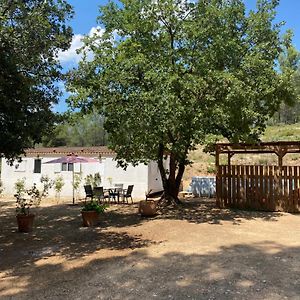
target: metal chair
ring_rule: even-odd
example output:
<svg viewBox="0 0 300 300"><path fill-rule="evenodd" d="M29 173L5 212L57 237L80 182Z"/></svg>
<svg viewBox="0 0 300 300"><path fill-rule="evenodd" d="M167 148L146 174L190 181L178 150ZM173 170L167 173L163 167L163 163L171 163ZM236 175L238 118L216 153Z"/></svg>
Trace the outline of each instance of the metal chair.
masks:
<svg viewBox="0 0 300 300"><path fill-rule="evenodd" d="M109 194L105 194L103 188L104 187L95 187L93 191L93 195L96 199L97 197L98 202L100 202L100 203L106 199L108 199L108 202L110 202L110 196Z"/></svg>
<svg viewBox="0 0 300 300"><path fill-rule="evenodd" d="M93 199L93 193L92 186L90 185L84 185L85 194L86 194L85 200L87 200L87 198L89 198Z"/></svg>
<svg viewBox="0 0 300 300"><path fill-rule="evenodd" d="M133 203L132 193L134 185L129 185L128 188L123 190L122 197L124 203L126 198L127 204L128 202L128 198L131 198L131 202Z"/></svg>

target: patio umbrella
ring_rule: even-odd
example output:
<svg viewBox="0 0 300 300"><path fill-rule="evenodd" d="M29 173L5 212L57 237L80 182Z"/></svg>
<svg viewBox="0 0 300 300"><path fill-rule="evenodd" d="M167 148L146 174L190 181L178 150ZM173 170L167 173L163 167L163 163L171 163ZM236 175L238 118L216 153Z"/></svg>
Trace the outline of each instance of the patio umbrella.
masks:
<svg viewBox="0 0 300 300"><path fill-rule="evenodd" d="M80 157L74 154L69 154L69 155L59 158L46 162L44 163L47 164L51 164L60 163L58 164L67 163L73 163L71 164L80 163L94 163L99 162L99 160L91 158L85 157ZM73 165L72 176L73 195L73 204L75 203L74 190L74 167Z"/></svg>

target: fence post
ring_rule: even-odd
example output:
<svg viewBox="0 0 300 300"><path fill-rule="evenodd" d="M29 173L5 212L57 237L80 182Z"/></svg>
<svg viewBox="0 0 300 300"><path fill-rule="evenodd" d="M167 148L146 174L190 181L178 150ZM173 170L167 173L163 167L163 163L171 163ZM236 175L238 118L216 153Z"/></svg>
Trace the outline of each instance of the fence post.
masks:
<svg viewBox="0 0 300 300"><path fill-rule="evenodd" d="M219 156L220 152L219 145L216 144L215 149L215 158L216 176L216 205L219 209L221 207L220 202L221 199L220 198L221 191L220 180L220 173L219 160Z"/></svg>

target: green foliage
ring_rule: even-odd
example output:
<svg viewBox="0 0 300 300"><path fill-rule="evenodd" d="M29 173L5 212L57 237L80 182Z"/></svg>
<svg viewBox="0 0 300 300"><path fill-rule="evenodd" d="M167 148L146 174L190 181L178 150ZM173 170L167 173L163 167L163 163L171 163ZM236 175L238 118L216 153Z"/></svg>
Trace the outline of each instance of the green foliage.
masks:
<svg viewBox="0 0 300 300"><path fill-rule="evenodd" d="M40 179L40 183L41 182L43 187L41 197L45 197L48 196L49 191L53 186L54 185L54 181L50 179L48 175L42 175Z"/></svg>
<svg viewBox="0 0 300 300"><path fill-rule="evenodd" d="M65 185L64 180L62 176L57 176L54 181L54 188L56 193L56 197L58 198L61 192L64 185Z"/></svg>
<svg viewBox="0 0 300 300"><path fill-rule="evenodd" d="M73 187L75 191L79 189L81 181L82 181L82 175L81 173L79 174L75 174L74 177Z"/></svg>
<svg viewBox="0 0 300 300"><path fill-rule="evenodd" d="M109 134L109 145L117 154L118 163L125 168L129 164L146 163L152 159L158 162L166 195L170 193L177 197L178 192L185 165L189 164L188 153L200 143L204 143L207 135L220 135L233 142L257 140L265 128L267 119L276 112L284 98L287 102L294 97L294 89L290 81L292 72L276 72L276 63L282 50L283 42L279 37L280 25L274 24L275 10L278 1L258 1L256 12L251 10L247 16L243 1L181 1L169 0L155 1L122 0L120 6L111 2L101 9L100 21L106 33L85 38L86 49L93 51L94 59L82 61L78 69L69 74L69 89L73 94L68 101L72 108L81 108L85 111L96 108L105 115L105 128ZM163 159L166 153L170 154L169 166L165 168Z"/></svg>
<svg viewBox="0 0 300 300"><path fill-rule="evenodd" d="M95 113L89 114L84 116L76 114L72 115L72 119L68 122L56 125L53 131L50 131L43 139L43 146L49 147L68 146L93 146L106 145L107 141L107 135L104 129L103 122L104 124L104 118L101 114Z"/></svg>
<svg viewBox="0 0 300 300"><path fill-rule="evenodd" d="M52 187L53 183L49 178L48 176L41 176L40 182L41 182L43 187L41 191L37 187L35 182L32 187L28 189L25 188L25 178L19 179L16 181L15 186L16 194L15 192L16 204L16 213L19 214L29 214L31 206L33 205L38 206L43 198L47 196L50 188Z"/></svg>
<svg viewBox="0 0 300 300"><path fill-rule="evenodd" d="M216 172L215 165L213 165L209 164L207 167L207 173L211 174L215 174Z"/></svg>
<svg viewBox="0 0 300 300"><path fill-rule="evenodd" d="M284 123L295 123L300 121L300 60L300 52L296 48L289 44L292 37L292 34L289 30L285 36L286 41L283 53L279 56L279 63L280 69L282 73L291 73L291 81L295 89L295 95L290 101L286 101L282 103L279 111L275 116L275 122Z"/></svg>
<svg viewBox="0 0 300 300"><path fill-rule="evenodd" d="M108 207L108 205L106 204L98 204L96 201L92 200L90 201L85 203L82 209L82 211L95 211L99 213L103 213Z"/></svg>
<svg viewBox="0 0 300 300"><path fill-rule="evenodd" d="M73 184L73 188L76 193L77 193L77 196L78 198L79 188L82 181L82 173L78 173L74 175L74 180L72 184Z"/></svg>
<svg viewBox="0 0 300 300"><path fill-rule="evenodd" d="M101 185L101 176L99 172L98 172L94 174L90 174L85 177L85 184L87 185L91 185L92 187L96 187Z"/></svg>
<svg viewBox="0 0 300 300"><path fill-rule="evenodd" d="M15 183L14 185L16 193L16 194L21 195L25 192L25 178L21 178L23 179L18 179Z"/></svg>
<svg viewBox="0 0 300 300"><path fill-rule="evenodd" d="M268 142L273 141L300 141L300 123L295 123L297 124L291 124L287 125L283 124L279 124L267 127L265 133L261 136L262 141Z"/></svg>
<svg viewBox="0 0 300 300"><path fill-rule="evenodd" d="M0 142L0 155L12 160L22 153L25 148L32 147L35 143L40 141L42 137L49 129L55 120L55 116L51 109L53 105L58 102L59 90L53 82L61 79L61 67L57 59L57 51L68 49L72 36L72 29L64 23L72 16L72 7L63 0L51 0L47 1L33 0L26 1L18 0L0 0L0 96L1 100L0 107Z"/></svg>

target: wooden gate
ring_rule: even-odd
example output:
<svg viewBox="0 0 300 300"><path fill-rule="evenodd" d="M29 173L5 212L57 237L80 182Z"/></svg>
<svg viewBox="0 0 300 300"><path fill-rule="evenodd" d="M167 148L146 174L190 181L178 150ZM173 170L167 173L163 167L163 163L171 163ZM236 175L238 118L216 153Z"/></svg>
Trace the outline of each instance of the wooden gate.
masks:
<svg viewBox="0 0 300 300"><path fill-rule="evenodd" d="M219 207L228 207L244 209L250 209L270 211L300 212L300 196L299 192L300 170L300 166L282 166L284 167L272 166L244 165L222 165L218 167L217 180L217 203Z"/></svg>

